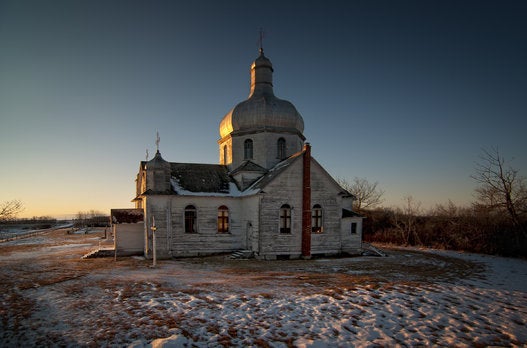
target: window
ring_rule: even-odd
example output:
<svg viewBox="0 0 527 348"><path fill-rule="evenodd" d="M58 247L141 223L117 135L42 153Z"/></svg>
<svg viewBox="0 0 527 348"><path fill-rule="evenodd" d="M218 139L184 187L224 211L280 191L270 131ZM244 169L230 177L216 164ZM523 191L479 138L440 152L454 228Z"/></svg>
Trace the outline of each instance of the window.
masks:
<svg viewBox="0 0 527 348"><path fill-rule="evenodd" d="M188 233L196 233L197 231L196 225L197 217L197 213L196 208L192 205L190 205L185 208L185 232Z"/></svg>
<svg viewBox="0 0 527 348"><path fill-rule="evenodd" d="M285 233L283 234L291 233L291 209L289 205L285 204L281 206L280 211L280 233Z"/></svg>
<svg viewBox="0 0 527 348"><path fill-rule="evenodd" d="M227 165L227 149L228 149L227 145L224 145L223 148L223 165Z"/></svg>
<svg viewBox="0 0 527 348"><path fill-rule="evenodd" d="M286 142L284 138L279 138L277 142L277 158L281 160L286 158Z"/></svg>
<svg viewBox="0 0 527 348"><path fill-rule="evenodd" d="M356 234L357 232L357 224L356 222L352 222L351 227L351 234Z"/></svg>
<svg viewBox="0 0 527 348"><path fill-rule="evenodd" d="M225 206L220 206L218 209L218 218L217 222L218 224L217 229L218 227L218 233L228 233L229 231L229 211L227 207Z"/></svg>
<svg viewBox="0 0 527 348"><path fill-rule="evenodd" d="M313 206L312 211L312 232L315 233L322 233L323 229L322 228L322 210L321 205L317 204Z"/></svg>
<svg viewBox="0 0 527 348"><path fill-rule="evenodd" d="M244 142L244 159L252 159L253 157L253 141L250 139L246 139Z"/></svg>

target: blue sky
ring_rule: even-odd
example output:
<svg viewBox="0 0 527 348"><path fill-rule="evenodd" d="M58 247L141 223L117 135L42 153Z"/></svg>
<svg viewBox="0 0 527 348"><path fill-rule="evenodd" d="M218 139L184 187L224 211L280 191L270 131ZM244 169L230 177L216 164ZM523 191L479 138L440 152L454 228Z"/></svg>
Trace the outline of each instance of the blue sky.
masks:
<svg viewBox="0 0 527 348"><path fill-rule="evenodd" d="M260 1L0 1L0 157L2 161L0 201L20 198L27 208L22 216L71 214L81 210L129 207L135 192L134 179L146 149L154 154L156 130L160 132L162 157L172 162L218 163L218 123L230 109L249 95L249 65L258 56L258 30L265 29L264 49L274 66L275 95L292 102L304 117L306 139L313 145L313 155L335 178L365 177L385 190L386 207L400 205L404 196L411 195L425 207L451 200L461 205L473 201L474 182L470 177L482 148L496 147L524 177L527 172L527 44L527 3L522 1L302 1Z"/></svg>

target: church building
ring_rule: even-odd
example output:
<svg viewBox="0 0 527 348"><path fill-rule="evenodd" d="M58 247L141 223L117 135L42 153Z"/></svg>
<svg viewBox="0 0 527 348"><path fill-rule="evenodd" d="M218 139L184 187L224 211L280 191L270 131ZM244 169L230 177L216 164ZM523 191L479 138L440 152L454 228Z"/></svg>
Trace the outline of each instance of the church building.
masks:
<svg viewBox="0 0 527 348"><path fill-rule="evenodd" d="M311 147L303 135L304 121L293 104L274 95L273 86L273 66L260 47L259 55L250 67L251 81L249 98L238 104L224 116L219 125L219 164L207 164L168 162L161 155L159 148L153 159L141 162L137 176L134 214L140 213L143 217L135 220L143 239L141 247L146 257L152 257L155 245L157 258L194 256L234 252L242 249L246 254L259 259L309 258L318 255L357 254L362 250L362 217L352 211L354 196L341 187L311 155ZM114 217L116 227L124 228Z"/></svg>

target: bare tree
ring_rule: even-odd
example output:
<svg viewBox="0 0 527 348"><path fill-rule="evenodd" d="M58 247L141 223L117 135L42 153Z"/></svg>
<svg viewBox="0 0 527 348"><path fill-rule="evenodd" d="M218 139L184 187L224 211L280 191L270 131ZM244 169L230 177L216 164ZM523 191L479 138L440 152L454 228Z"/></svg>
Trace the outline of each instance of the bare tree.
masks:
<svg viewBox="0 0 527 348"><path fill-rule="evenodd" d="M93 210L86 211L79 211L76 215L76 223L75 223L77 227L85 227L97 225L107 221L108 217L101 212L97 210Z"/></svg>
<svg viewBox="0 0 527 348"><path fill-rule="evenodd" d="M405 245L409 245L412 237L415 244L422 244L417 230L417 223L418 218L421 213L421 202L416 202L412 196L405 196L404 199L404 204L402 208L398 208L394 211L393 218L393 223L396 228L401 234L402 239Z"/></svg>
<svg viewBox="0 0 527 348"><path fill-rule="evenodd" d="M476 191L478 200L486 207L495 210L505 211L508 215L513 225L517 228L525 235L526 233L521 222L521 216L526 213L527 203L527 191L524 181L526 179L518 175L519 171L507 165L503 157L499 152L497 147L490 150L483 149L480 158L480 162L476 163L475 174L471 176L479 185Z"/></svg>
<svg viewBox="0 0 527 348"><path fill-rule="evenodd" d="M354 202L354 208L357 212L361 212L361 210L375 207L383 203L384 201L382 197L385 191L378 188L378 182L371 183L365 178L361 178L355 177L351 183L344 179L337 179L337 182L345 189L355 196L357 198Z"/></svg>
<svg viewBox="0 0 527 348"><path fill-rule="evenodd" d="M24 209L22 202L19 200L13 200L9 201L6 201L0 204L0 221L4 221L12 219L16 217L16 215L23 211Z"/></svg>

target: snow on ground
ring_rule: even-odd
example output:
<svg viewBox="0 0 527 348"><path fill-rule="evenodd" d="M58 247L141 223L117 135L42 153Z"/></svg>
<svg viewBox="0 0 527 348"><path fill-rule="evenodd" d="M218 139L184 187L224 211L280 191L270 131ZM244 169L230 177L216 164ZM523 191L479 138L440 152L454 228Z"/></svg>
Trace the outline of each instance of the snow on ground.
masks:
<svg viewBox="0 0 527 348"><path fill-rule="evenodd" d="M100 242L88 236L57 236L53 241L42 242L41 246L0 244L0 275L4 281L0 287L0 340L2 346L55 346L214 347L219 346L306 347L453 346L460 347L527 346L527 261L489 256L440 251L424 251L405 249L390 249L386 258L364 257L302 261L238 261L217 257L160 261L157 268L151 268L151 261L135 258L79 260L91 245L96 246ZM32 251L39 257L27 259Z"/></svg>

